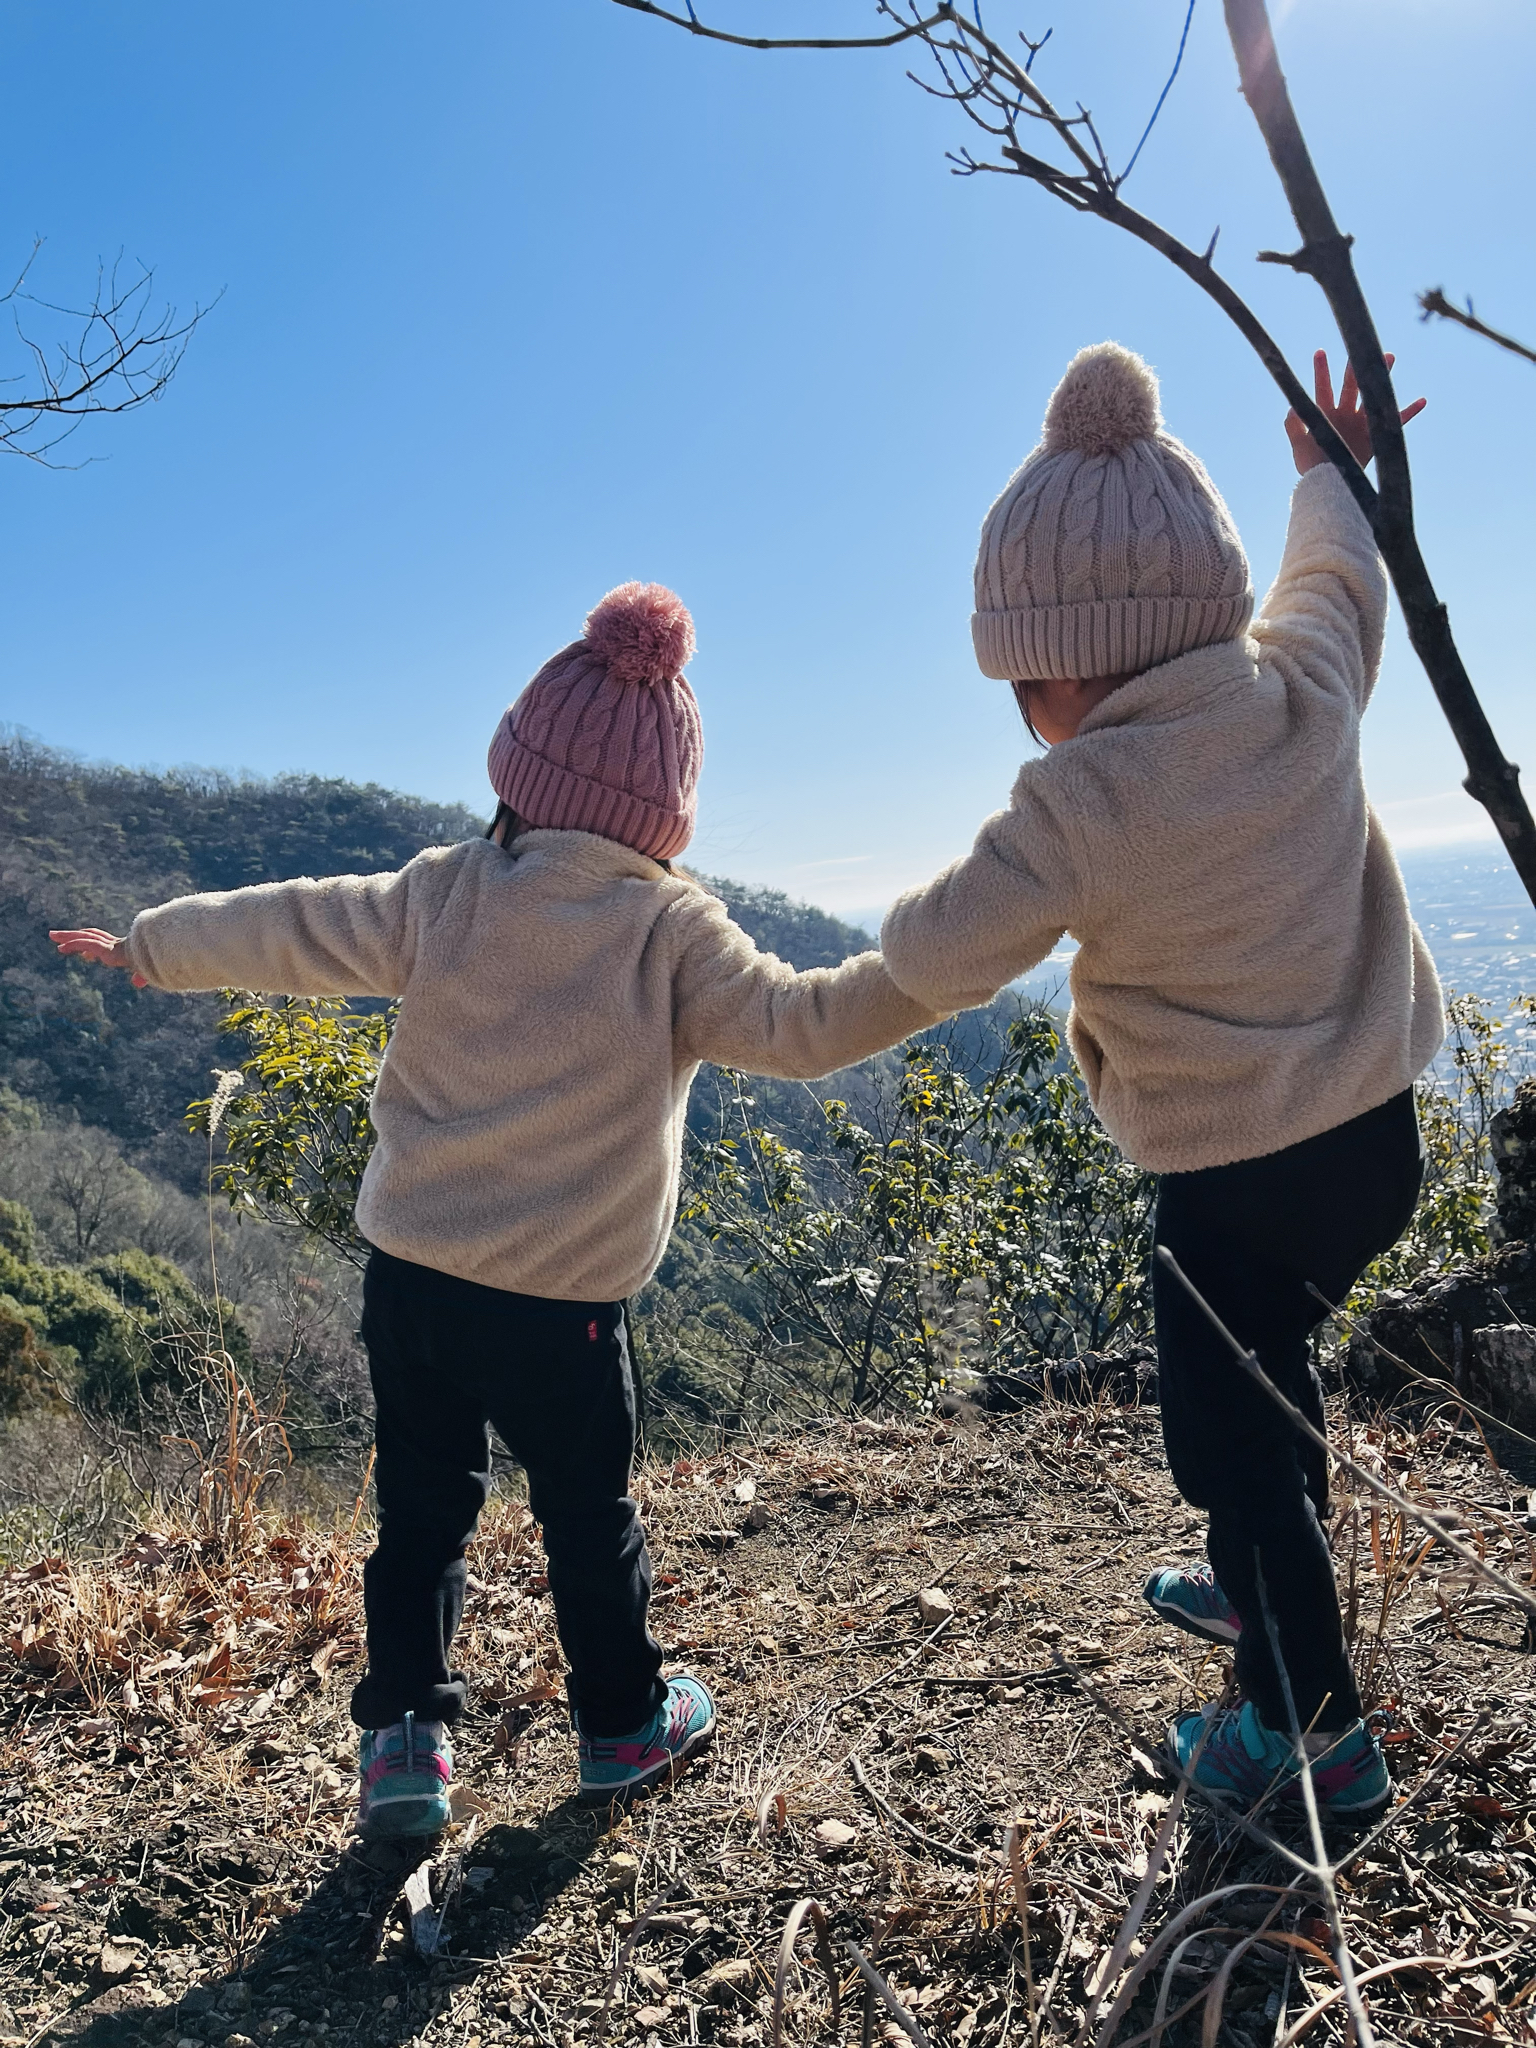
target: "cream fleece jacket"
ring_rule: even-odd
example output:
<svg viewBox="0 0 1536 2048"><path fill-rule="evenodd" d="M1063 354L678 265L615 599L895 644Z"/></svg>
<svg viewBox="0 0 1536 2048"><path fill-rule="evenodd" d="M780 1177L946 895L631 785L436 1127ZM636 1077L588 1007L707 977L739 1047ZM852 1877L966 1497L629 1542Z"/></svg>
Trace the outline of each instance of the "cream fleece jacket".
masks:
<svg viewBox="0 0 1536 2048"><path fill-rule="evenodd" d="M1444 1032L1439 985L1427 948L1412 922L1393 852L1363 790L1358 728L1379 668L1386 608L1386 578L1367 524L1333 467L1324 464L1299 480L1282 567L1248 638L1191 652L1133 678L1088 715L1076 736L1022 766L1008 808L986 821L971 853L892 907L881 942L892 977L916 1000L943 1011L980 1004L1047 956L1067 932L1077 939L1068 1036L1103 1124L1127 1156L1152 1172L1183 1172L1268 1154L1336 1126L1405 1090L1435 1054Z"/></svg>
<svg viewBox="0 0 1536 2048"><path fill-rule="evenodd" d="M288 882L178 899L137 917L126 944L133 967L161 990L243 989L402 998L370 1111L378 1138L355 1210L360 1231L387 1253L493 1287L549 1298L607 1303L637 1292L660 1262L675 1214L688 1089L702 1060L787 1078L813 1078L862 1059L936 1020L893 986L877 953L800 974L754 945L714 896L612 840L576 831L531 830L506 850L484 839L423 852L397 873Z"/></svg>

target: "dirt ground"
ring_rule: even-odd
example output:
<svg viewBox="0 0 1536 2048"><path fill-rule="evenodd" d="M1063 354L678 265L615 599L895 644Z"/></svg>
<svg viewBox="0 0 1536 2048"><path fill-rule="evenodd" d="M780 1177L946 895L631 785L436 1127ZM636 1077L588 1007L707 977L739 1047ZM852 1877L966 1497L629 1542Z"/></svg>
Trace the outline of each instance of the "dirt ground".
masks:
<svg viewBox="0 0 1536 2048"><path fill-rule="evenodd" d="M1341 2041L1347 2027L1317 1888L1270 1846L1192 1802L1155 1852L1174 1788L1154 1767L1169 1716L1222 1690L1222 1656L1156 1621L1139 1596L1149 1564L1199 1556L1204 1532L1161 1470L1156 1411L1048 1406L1015 1418L828 1427L641 1476L657 1578L655 1625L673 1660L707 1678L721 1710L713 1753L626 1815L581 1809L538 1536L515 1500L496 1508L474 1553L463 1661L478 1684L458 1733L459 1821L426 1862L354 1837L354 1738L344 1711L360 1653L359 1569L367 1534L253 1520L222 1535L150 1529L110 1561L45 1560L8 1578L1 1597L0 2044L454 2043L761 2043L863 2038L989 2048L991 2043L1105 2039L1122 1965L1090 2003L1151 1856L1162 1864L1131 1941L1112 2039L1130 2048L1163 2016L1167 2043ZM1407 1803L1381 1831L1332 1839L1349 1947L1381 2042L1536 2041L1536 1684L1521 1612L1369 1497L1335 1501L1334 1537L1362 1681ZM1357 1453L1520 1577L1533 1572L1523 1445L1492 1454L1454 1412L1349 1426ZM1305 1853L1304 1823L1276 1802L1258 1824ZM867 1993L850 1942L883 1987Z"/></svg>

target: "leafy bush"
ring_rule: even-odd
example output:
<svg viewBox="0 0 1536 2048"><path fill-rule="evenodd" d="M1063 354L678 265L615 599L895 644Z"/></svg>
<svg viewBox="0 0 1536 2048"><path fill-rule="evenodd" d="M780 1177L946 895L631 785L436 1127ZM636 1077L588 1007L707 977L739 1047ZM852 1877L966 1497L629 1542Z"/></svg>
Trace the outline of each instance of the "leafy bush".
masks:
<svg viewBox="0 0 1536 2048"><path fill-rule="evenodd" d="M221 1317L177 1268L140 1251L128 1250L83 1268L42 1264L0 1247L0 1295L7 1296L50 1356L27 1365L33 1373L50 1368L56 1390L94 1411L131 1414L160 1390L182 1391L196 1379L201 1355L214 1343L222 1319L224 1346L244 1373L253 1370L248 1339L237 1318L226 1308Z"/></svg>
<svg viewBox="0 0 1536 2048"><path fill-rule="evenodd" d="M219 1092L190 1106L188 1127L211 1138L222 1122L225 1153L211 1167L211 1179L235 1208L297 1224L357 1263L366 1253L352 1211L375 1137L367 1112L395 1012L361 1012L338 998L286 998L267 1003L225 992L235 1006L221 1022L220 1033L242 1038L246 1051L239 1070L243 1092Z"/></svg>
<svg viewBox="0 0 1536 2048"><path fill-rule="evenodd" d="M7 1294L0 1293L0 1418L8 1419L22 1409L60 1405L55 1390L59 1365L39 1340L43 1319L37 1310L28 1308Z"/></svg>
<svg viewBox="0 0 1536 2048"><path fill-rule="evenodd" d="M854 1408L921 1403L985 1370L1080 1354L1145 1331L1151 1181L1123 1160L1097 1123L1048 1012L1032 1008L1016 1018L990 1071L968 1073L943 1035L910 1041L901 1051L899 1078L866 1122L837 1100L822 1103L826 1143L810 1158L754 1119L755 1104L740 1076L723 1076L718 1134L695 1148L689 1164L683 1217L701 1224L755 1287L763 1366L794 1374L825 1403Z"/></svg>

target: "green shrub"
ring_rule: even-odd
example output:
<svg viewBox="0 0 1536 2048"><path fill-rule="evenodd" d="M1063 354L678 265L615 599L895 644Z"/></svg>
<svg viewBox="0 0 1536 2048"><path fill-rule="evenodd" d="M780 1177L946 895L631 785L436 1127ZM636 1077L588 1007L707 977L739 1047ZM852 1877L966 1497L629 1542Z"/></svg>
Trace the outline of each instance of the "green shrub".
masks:
<svg viewBox="0 0 1536 2048"><path fill-rule="evenodd" d="M56 1380L63 1367L39 1340L42 1318L37 1310L30 1309L9 1295L0 1294L0 1418L9 1418L23 1408L62 1407Z"/></svg>
<svg viewBox="0 0 1536 2048"><path fill-rule="evenodd" d="M35 1249L36 1227L32 1211L20 1201L0 1200L0 1248L10 1253L23 1262L32 1261Z"/></svg>

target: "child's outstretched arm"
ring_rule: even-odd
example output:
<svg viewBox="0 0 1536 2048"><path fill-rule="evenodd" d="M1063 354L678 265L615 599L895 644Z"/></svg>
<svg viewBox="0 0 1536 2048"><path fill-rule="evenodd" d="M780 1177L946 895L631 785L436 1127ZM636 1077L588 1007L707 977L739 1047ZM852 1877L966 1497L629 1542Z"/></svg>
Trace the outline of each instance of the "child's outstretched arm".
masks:
<svg viewBox="0 0 1536 2048"><path fill-rule="evenodd" d="M138 915L126 939L95 929L51 931L60 952L130 971L136 985L183 991L236 987L274 993L392 996L403 993L414 949L413 899L440 896L451 875L444 872L442 851L432 850L396 873L267 884L233 891L180 898Z"/></svg>
<svg viewBox="0 0 1536 2048"><path fill-rule="evenodd" d="M939 1021L940 1014L907 997L892 981L879 954L866 952L835 967L797 971L773 955L760 952L749 936L733 923L723 903L703 892L679 902L669 915L682 919L674 981L677 1044L688 1057L786 1079L814 1079L856 1063Z"/></svg>
<svg viewBox="0 0 1536 2048"><path fill-rule="evenodd" d="M1380 662L1387 603L1387 581L1370 527L1343 480L1294 410L1284 424L1301 481L1294 494L1288 539L1280 570L1251 630L1269 654L1289 655L1318 682L1345 688L1361 709L1368 702ZM1348 367L1336 401L1326 351L1318 350L1313 361L1317 404L1363 467L1372 458L1371 439L1352 367ZM1420 398L1401 413L1404 424L1415 417L1427 402Z"/></svg>
<svg viewBox="0 0 1536 2048"><path fill-rule="evenodd" d="M1010 807L985 821L969 854L951 864L925 886L905 892L888 912L881 934L882 949L896 983L917 999L949 1011L982 1005L1052 953L1070 925L1076 897L1069 844L1040 785L1045 762L1027 764L1019 777Z"/></svg>

